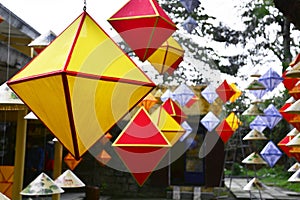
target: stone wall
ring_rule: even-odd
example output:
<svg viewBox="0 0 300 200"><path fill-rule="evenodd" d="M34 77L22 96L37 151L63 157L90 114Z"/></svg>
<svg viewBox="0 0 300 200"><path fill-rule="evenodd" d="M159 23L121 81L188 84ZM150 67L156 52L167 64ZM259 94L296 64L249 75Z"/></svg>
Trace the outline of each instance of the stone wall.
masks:
<svg viewBox="0 0 300 200"><path fill-rule="evenodd" d="M88 153L82 157L83 159L73 171L87 186L95 186L100 188L100 194L105 196L120 197L145 197L150 198L155 197L159 197L166 198L167 180L167 172L165 169L157 171L152 173L149 178L142 187L138 185L130 173L119 171L106 166L101 165L93 156ZM63 171L67 169L67 167L64 163L63 167Z"/></svg>

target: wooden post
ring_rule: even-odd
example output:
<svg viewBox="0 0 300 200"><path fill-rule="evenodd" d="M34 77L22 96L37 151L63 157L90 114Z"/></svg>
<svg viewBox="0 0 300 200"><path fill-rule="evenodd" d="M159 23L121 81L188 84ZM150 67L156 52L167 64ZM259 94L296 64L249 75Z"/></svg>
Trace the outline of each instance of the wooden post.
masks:
<svg viewBox="0 0 300 200"><path fill-rule="evenodd" d="M54 163L53 176L53 180L54 180L61 175L62 169L62 159L63 147L60 143L60 142L56 140L54 144ZM53 196L52 194L52 199L55 200L60 200L60 194L54 194Z"/></svg>
<svg viewBox="0 0 300 200"><path fill-rule="evenodd" d="M21 200L23 196L19 195L22 190L23 186L24 168L25 160L26 140L27 120L24 119L24 117L27 113L27 109L23 109L25 110L19 110L18 113L17 120L16 141L15 151L14 172L13 184L12 193L12 199L17 200Z"/></svg>

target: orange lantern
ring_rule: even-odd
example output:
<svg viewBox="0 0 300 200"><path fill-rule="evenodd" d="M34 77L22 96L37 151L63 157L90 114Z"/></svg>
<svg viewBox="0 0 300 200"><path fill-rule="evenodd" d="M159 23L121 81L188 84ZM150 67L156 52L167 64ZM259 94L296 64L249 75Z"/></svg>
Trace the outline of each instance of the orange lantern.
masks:
<svg viewBox="0 0 300 200"><path fill-rule="evenodd" d="M64 157L64 161L68 167L72 170L74 170L81 161L83 159L81 158L78 160L77 160L72 156L73 155L69 153Z"/></svg>
<svg viewBox="0 0 300 200"><path fill-rule="evenodd" d="M154 96L153 94L149 93L139 104L139 106L143 106L147 111L151 110L149 109L152 108L158 101Z"/></svg>

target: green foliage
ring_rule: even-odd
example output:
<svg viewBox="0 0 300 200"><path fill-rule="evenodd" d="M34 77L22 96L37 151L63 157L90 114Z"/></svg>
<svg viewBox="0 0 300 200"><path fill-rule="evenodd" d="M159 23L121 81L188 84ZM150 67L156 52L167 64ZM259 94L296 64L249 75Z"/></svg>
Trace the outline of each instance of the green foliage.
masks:
<svg viewBox="0 0 300 200"><path fill-rule="evenodd" d="M296 41L299 34L295 34L296 30L291 29L290 25L280 12L275 7L273 1L269 0L263 0L253 1L250 0L246 1L242 1L237 9L239 10L242 19L245 26L245 30L236 30L221 23L217 27L210 22L216 18L205 14L205 8L200 5L191 15L198 23L199 27L192 33L201 37L209 37L216 42L225 43L228 45L235 45L246 50L236 55L223 56L214 54L214 61L221 72L236 76L239 68L249 63L249 60L253 66L266 64L268 62L280 61L285 69L294 56L300 51L299 45ZM175 0L160 0L161 5L165 11L169 14L174 22L178 24L182 23L189 15L179 1ZM208 53L217 52L213 50ZM198 47L194 47L194 49L200 48L199 45ZM226 60L228 62L220 62Z"/></svg>
<svg viewBox="0 0 300 200"><path fill-rule="evenodd" d="M288 182L289 177L293 174L289 172L283 167L285 166L275 165L274 168L267 167L263 167L255 171L254 170L250 170L236 164L236 168L241 168L240 172L238 175L248 176L249 177L253 177L257 176L261 182L262 181L265 184L271 186L275 186L279 187L284 188L291 191L300 192L300 183L294 183ZM224 175L235 175L230 170L226 170Z"/></svg>
<svg viewBox="0 0 300 200"><path fill-rule="evenodd" d="M232 170L232 175L238 176L236 175L242 175L243 167L242 169L242 165L241 167L238 163L233 163Z"/></svg>

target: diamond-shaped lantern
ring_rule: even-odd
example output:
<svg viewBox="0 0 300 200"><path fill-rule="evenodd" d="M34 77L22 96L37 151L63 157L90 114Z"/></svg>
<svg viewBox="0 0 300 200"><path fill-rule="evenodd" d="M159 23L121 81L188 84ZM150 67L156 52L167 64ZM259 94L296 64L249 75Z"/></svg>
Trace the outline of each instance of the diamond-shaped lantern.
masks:
<svg viewBox="0 0 300 200"><path fill-rule="evenodd" d="M186 104L185 106L188 108L189 108L200 99L199 98L197 95L194 95Z"/></svg>
<svg viewBox="0 0 300 200"><path fill-rule="evenodd" d="M286 76L292 78L299 78L300 76L300 62L296 63L293 67L289 69L288 67L287 70Z"/></svg>
<svg viewBox="0 0 300 200"><path fill-rule="evenodd" d="M272 129L281 121L282 117L282 116L277 109L273 104L271 104L265 109L264 110L264 114L263 119L270 130L271 129Z"/></svg>
<svg viewBox="0 0 300 200"><path fill-rule="evenodd" d="M290 64L291 69L287 71L286 75L287 77L296 78L300 78L300 69L299 71L300 65L300 52L296 57Z"/></svg>
<svg viewBox="0 0 300 200"><path fill-rule="evenodd" d="M292 148L291 146L287 146L288 143L292 140L294 136L285 136L277 145L288 157L292 157L292 153L291 155L290 151Z"/></svg>
<svg viewBox="0 0 300 200"><path fill-rule="evenodd" d="M300 81L298 81L294 86L293 88L288 91L289 94L293 97L294 97L295 100L299 100L300 98Z"/></svg>
<svg viewBox="0 0 300 200"><path fill-rule="evenodd" d="M286 146L293 147L300 147L300 134L299 133L289 141L286 145Z"/></svg>
<svg viewBox="0 0 300 200"><path fill-rule="evenodd" d="M298 53L296 57L294 59L289 65L292 67L293 67L300 62L300 53Z"/></svg>
<svg viewBox="0 0 300 200"><path fill-rule="evenodd" d="M180 0L180 3L184 6L188 13L194 12L193 11L194 9L198 7L199 7L200 3L200 1L198 0Z"/></svg>
<svg viewBox="0 0 300 200"><path fill-rule="evenodd" d="M220 84L218 88L216 88L216 92L222 101L225 103L235 94L235 92L232 88L227 82L228 81L224 80L221 85Z"/></svg>
<svg viewBox="0 0 300 200"><path fill-rule="evenodd" d="M300 79L300 78L296 78L288 77L286 75L287 71L285 71L282 75L283 80L282 82L286 89L289 91L293 88Z"/></svg>
<svg viewBox="0 0 300 200"><path fill-rule="evenodd" d="M218 94L216 92L216 88L213 87L213 85L208 85L201 93L201 94L205 99L208 103L212 104L215 100L216 99L218 98Z"/></svg>
<svg viewBox="0 0 300 200"><path fill-rule="evenodd" d="M300 147L298 146L294 146L296 147L292 147L292 150L291 148L290 153L292 156L293 157L299 162L300 162Z"/></svg>
<svg viewBox="0 0 300 200"><path fill-rule="evenodd" d="M289 107L285 109L285 113L290 114L300 114L300 100L299 98L296 102L292 103Z"/></svg>
<svg viewBox="0 0 300 200"><path fill-rule="evenodd" d="M148 112L158 101L154 96L154 95L150 93L139 103L139 106L143 106Z"/></svg>
<svg viewBox="0 0 300 200"><path fill-rule="evenodd" d="M290 121L289 123L299 131L300 131L300 116L298 115L291 120Z"/></svg>
<svg viewBox="0 0 300 200"><path fill-rule="evenodd" d="M279 112L286 121L289 122L295 117L297 116L297 114L286 112L286 110L294 103L288 103L286 102L279 110Z"/></svg>
<svg viewBox="0 0 300 200"><path fill-rule="evenodd" d="M149 115L145 109L142 106L135 115L130 121L120 134L113 144L114 149L127 168L132 174L137 183L142 186L156 167L160 161L165 155L168 151L171 146L167 139L159 129L152 121Z"/></svg>
<svg viewBox="0 0 300 200"><path fill-rule="evenodd" d="M173 99L178 102L181 107L185 106L189 101L190 99L194 97L195 94L194 93L187 85L183 84L180 85L174 90L173 95Z"/></svg>
<svg viewBox="0 0 300 200"><path fill-rule="evenodd" d="M165 42L147 59L151 64L160 74L164 74L166 72L170 75L172 75L174 71L178 68L179 64L183 61L184 51L180 44L172 37L171 37Z"/></svg>
<svg viewBox="0 0 300 200"><path fill-rule="evenodd" d="M223 120L216 128L215 130L218 134L222 140L224 144L230 139L234 132L231 127L226 120Z"/></svg>
<svg viewBox="0 0 300 200"><path fill-rule="evenodd" d="M258 115L250 124L251 125L249 125L251 129L255 129L259 131L259 132L263 132L264 130L267 126L267 123L266 125L265 120L263 120L262 116Z"/></svg>
<svg viewBox="0 0 300 200"><path fill-rule="evenodd" d="M100 164L100 165L104 166L111 160L111 156L110 155L107 151L103 149L97 156L96 158L97 160Z"/></svg>
<svg viewBox="0 0 300 200"><path fill-rule="evenodd" d="M234 131L236 131L241 124L242 126L242 123L234 112L232 112L226 117L225 121L226 120L228 124L232 129Z"/></svg>
<svg viewBox="0 0 300 200"><path fill-rule="evenodd" d="M130 0L118 11L112 16L108 20L108 21L135 53L141 61L145 61L152 54L177 30L176 26L160 6L156 0L146 0L142 1L138 0Z"/></svg>
<svg viewBox="0 0 300 200"><path fill-rule="evenodd" d="M160 107L159 107L150 115L152 120L154 124L156 124L159 129L172 146L182 137L185 132L184 128L180 126L180 124L172 117L167 112L164 108Z"/></svg>
<svg viewBox="0 0 300 200"><path fill-rule="evenodd" d="M297 115L290 120L289 123L299 131L300 131L300 115L297 114Z"/></svg>
<svg viewBox="0 0 300 200"><path fill-rule="evenodd" d="M220 123L219 117L218 119L215 115L215 113L214 115L211 111L209 112L202 118L200 122L201 122L204 127L210 132Z"/></svg>
<svg viewBox="0 0 300 200"><path fill-rule="evenodd" d="M299 131L295 128L294 128L285 136L292 136L293 137L299 134Z"/></svg>
<svg viewBox="0 0 300 200"><path fill-rule="evenodd" d="M250 90L249 92L253 95L258 99L262 99L264 96L268 91L266 89L264 90Z"/></svg>
<svg viewBox="0 0 300 200"><path fill-rule="evenodd" d="M169 89L167 89L160 97L161 101L164 102L168 100L170 97L173 101L173 92Z"/></svg>
<svg viewBox="0 0 300 200"><path fill-rule="evenodd" d="M0 194L2 193L4 195L10 198L12 198L12 191L14 176L14 166L7 166L3 165L5 166L0 166ZM1 196L0 198L1 200Z"/></svg>
<svg viewBox="0 0 300 200"><path fill-rule="evenodd" d="M183 23L182 25L185 30L189 33L191 33L198 25L198 24L193 17L189 16Z"/></svg>
<svg viewBox="0 0 300 200"><path fill-rule="evenodd" d="M180 137L179 141L182 142L191 134L193 130L191 126L186 122L188 121L184 121L181 125L181 126L185 131L185 133Z"/></svg>
<svg viewBox="0 0 300 200"><path fill-rule="evenodd" d="M234 102L242 95L242 91L239 89L235 83L231 83L230 85L232 89L233 89L235 93L229 100L229 102L233 103Z"/></svg>
<svg viewBox="0 0 300 200"><path fill-rule="evenodd" d="M163 103L162 106L175 120L176 122L177 120L177 123L181 124L187 117L187 116L183 111L179 105L174 101L171 99L169 99Z"/></svg>
<svg viewBox="0 0 300 200"><path fill-rule="evenodd" d="M294 128L294 129L290 131L287 135L289 137L291 137L291 139L289 139L289 140L285 145L289 150L289 155L290 153L291 157L293 157L298 161L300 161L300 135L298 130Z"/></svg>
<svg viewBox="0 0 300 200"><path fill-rule="evenodd" d="M274 89L282 82L283 78L275 71L271 68L269 70L258 79L263 85L264 83L264 85L268 91L272 91Z"/></svg>
<svg viewBox="0 0 300 200"><path fill-rule="evenodd" d="M68 151L78 159L105 133L156 86L117 45L91 17L84 11L77 19L46 48L7 83L49 129Z"/></svg>
<svg viewBox="0 0 300 200"><path fill-rule="evenodd" d="M78 160L77 160L72 156L73 155L69 153L64 157L64 161L68 167L72 170L74 170L81 161L83 159L81 158Z"/></svg>
<svg viewBox="0 0 300 200"><path fill-rule="evenodd" d="M251 82L247 88L251 94L255 96L258 99L262 99L262 98L267 92L266 87L262 83L257 80L255 80Z"/></svg>
<svg viewBox="0 0 300 200"><path fill-rule="evenodd" d="M260 154L263 158L268 164L271 167L273 167L280 158L282 155L282 153L276 145L271 141L270 140L262 150L260 153Z"/></svg>

